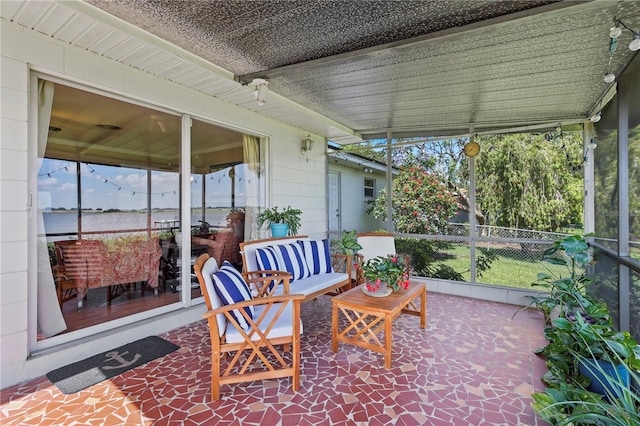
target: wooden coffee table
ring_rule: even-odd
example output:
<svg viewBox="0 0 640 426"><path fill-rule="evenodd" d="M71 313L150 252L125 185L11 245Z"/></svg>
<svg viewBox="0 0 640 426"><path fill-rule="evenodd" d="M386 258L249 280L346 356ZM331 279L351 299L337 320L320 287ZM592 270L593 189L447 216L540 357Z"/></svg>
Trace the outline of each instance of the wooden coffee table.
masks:
<svg viewBox="0 0 640 426"><path fill-rule="evenodd" d="M424 329L426 325L426 286L422 283L411 282L408 289L395 292L385 297L376 297L368 295L362 290L362 286L358 286L332 298L332 351L337 352L338 342L347 343L384 354L385 360L384 367L391 369L392 339L392 321L402 313L420 316L420 328ZM348 324L344 330L338 330L340 312L346 317ZM378 336L381 331L384 331L384 344ZM416 306L415 301L419 298L420 305Z"/></svg>

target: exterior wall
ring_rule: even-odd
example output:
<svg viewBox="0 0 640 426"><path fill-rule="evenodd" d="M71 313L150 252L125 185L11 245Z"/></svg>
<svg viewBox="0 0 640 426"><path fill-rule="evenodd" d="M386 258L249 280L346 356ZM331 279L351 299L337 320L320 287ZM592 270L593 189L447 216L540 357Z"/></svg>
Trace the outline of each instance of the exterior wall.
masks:
<svg viewBox="0 0 640 426"><path fill-rule="evenodd" d="M156 334L202 318L203 304L155 318L140 321L134 326L125 326L101 336L93 336L74 343L35 353L35 328L29 313L35 309L35 256L29 249L30 238L35 239L34 226L27 207L30 184L28 162L30 130L36 126L28 122L29 100L29 68L59 77L213 121L222 125L226 124L270 137L271 142L268 166L270 205L291 205L303 211L301 232L315 237L326 236L326 158L320 142L307 158L300 155L300 141L310 132L283 124L247 110L168 82L79 49L74 48L2 20L0 36L1 95L0 188L0 297L0 387L6 387L27 379L40 376L52 369L150 334Z"/></svg>
<svg viewBox="0 0 640 426"><path fill-rule="evenodd" d="M376 187L375 191L376 197L380 189L386 187L385 175L378 173L364 173L361 169L357 169L329 162L328 171L339 172L341 176L340 200L341 204L341 224L343 230L356 230L359 232L368 232L382 229L386 229L386 223L371 216L366 213L367 205L364 195L364 178L371 178L376 180Z"/></svg>

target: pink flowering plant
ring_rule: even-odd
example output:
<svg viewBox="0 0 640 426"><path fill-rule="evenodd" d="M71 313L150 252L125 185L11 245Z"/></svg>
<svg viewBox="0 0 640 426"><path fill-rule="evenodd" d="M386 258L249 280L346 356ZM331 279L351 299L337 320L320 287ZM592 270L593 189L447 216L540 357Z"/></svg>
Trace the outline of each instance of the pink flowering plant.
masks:
<svg viewBox="0 0 640 426"><path fill-rule="evenodd" d="M407 274L406 263L406 258L402 255L390 255L388 256L380 256L368 260L362 265L364 276L366 280L366 286L367 290L374 292L379 289L381 283L385 283L395 291L402 289L407 289L409 286L409 278Z"/></svg>

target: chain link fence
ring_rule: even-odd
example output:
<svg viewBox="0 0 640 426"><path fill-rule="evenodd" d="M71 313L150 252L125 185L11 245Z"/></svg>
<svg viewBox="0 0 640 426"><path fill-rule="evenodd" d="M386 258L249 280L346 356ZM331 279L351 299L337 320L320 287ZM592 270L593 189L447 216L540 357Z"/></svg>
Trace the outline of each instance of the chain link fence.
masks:
<svg viewBox="0 0 640 426"><path fill-rule="evenodd" d="M446 233L439 235L397 234L399 245L408 251L416 251L421 253L425 250L434 250L428 266L423 264L417 265L415 273L420 276L487 284L524 288L531 288L531 284L536 281L538 272L556 273L560 272L554 266L541 262L545 249L555 241L567 235L563 233L547 232L492 226L476 225L472 236L469 224L450 223ZM412 245L423 248L414 249Z"/></svg>

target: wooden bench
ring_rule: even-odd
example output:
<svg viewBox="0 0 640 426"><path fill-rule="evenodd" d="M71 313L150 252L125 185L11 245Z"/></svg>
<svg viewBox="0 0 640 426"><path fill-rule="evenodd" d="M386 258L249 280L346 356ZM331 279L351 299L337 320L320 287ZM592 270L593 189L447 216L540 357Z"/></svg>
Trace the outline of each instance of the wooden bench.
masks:
<svg viewBox="0 0 640 426"><path fill-rule="evenodd" d="M334 295L351 288L352 284L351 275L351 255L331 254L332 272L313 274L305 278L292 280L290 275L282 275L282 270L262 270L258 265L257 250L280 245L295 244L299 241L311 241L308 236L294 236L292 237L274 238L250 241L240 243L240 247L243 266L243 274L248 284L258 282L257 278L261 278L260 282L264 283L262 288L254 288L258 296L269 296L295 294L304 294L303 302L313 299L325 294ZM269 286L270 282L264 282L264 276L273 275L277 273L281 276L273 282L277 285Z"/></svg>

